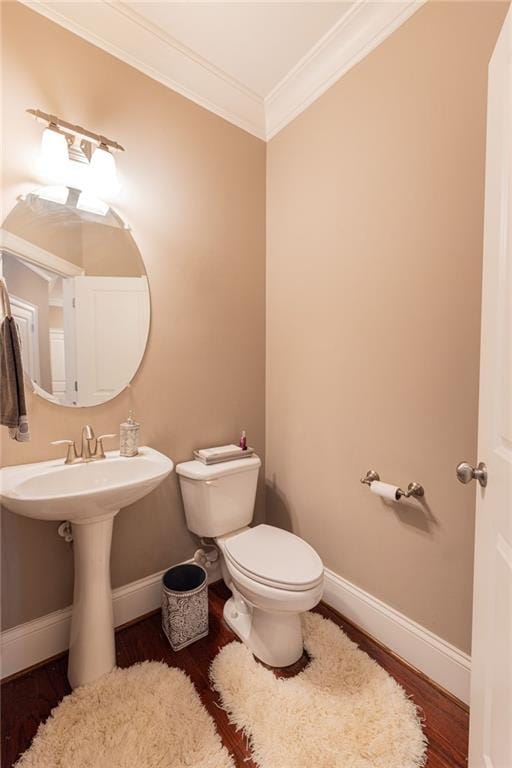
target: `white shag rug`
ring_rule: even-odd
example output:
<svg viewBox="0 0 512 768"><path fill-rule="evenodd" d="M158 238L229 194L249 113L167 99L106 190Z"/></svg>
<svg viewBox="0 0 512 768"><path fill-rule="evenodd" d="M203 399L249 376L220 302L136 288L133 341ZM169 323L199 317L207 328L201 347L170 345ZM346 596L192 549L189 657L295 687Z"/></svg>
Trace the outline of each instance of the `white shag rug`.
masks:
<svg viewBox="0 0 512 768"><path fill-rule="evenodd" d="M144 662L125 669L116 669L93 683L78 688L58 705L44 724L40 726L31 746L19 759L15 768L236 768L232 758L221 742L212 719L202 704L191 681L185 673L159 662Z"/></svg>
<svg viewBox="0 0 512 768"><path fill-rule="evenodd" d="M232 723L243 730L251 745L253 760L262 768L418 768L424 765L426 757L426 741L416 707L393 678L344 634L334 623L313 612L304 615L304 643L311 660L302 672L291 678L276 678L272 672L259 664L244 645L235 641L221 649L211 666L211 680Z"/></svg>

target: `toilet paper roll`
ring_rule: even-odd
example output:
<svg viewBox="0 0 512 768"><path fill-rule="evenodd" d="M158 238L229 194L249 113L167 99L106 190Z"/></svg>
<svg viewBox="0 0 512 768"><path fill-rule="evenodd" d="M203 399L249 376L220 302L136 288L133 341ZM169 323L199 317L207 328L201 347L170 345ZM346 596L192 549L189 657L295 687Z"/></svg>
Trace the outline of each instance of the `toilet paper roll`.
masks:
<svg viewBox="0 0 512 768"><path fill-rule="evenodd" d="M398 487L385 482L379 481L373 481L370 485L371 492L384 498L395 501L399 501Z"/></svg>

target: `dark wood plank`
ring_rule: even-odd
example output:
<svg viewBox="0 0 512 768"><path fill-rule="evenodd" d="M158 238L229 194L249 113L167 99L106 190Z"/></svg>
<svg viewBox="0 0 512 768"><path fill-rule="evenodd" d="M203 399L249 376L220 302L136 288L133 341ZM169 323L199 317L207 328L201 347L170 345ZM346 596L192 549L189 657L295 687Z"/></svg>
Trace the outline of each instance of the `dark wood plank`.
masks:
<svg viewBox="0 0 512 768"><path fill-rule="evenodd" d="M210 630L207 637L176 653L172 651L161 628L159 612L118 630L116 634L117 664L123 668L144 660L162 661L170 666L182 669L190 676L204 705L214 719L221 738L240 768L258 768L249 758L249 750L244 736L229 724L226 714L219 706L218 696L209 685L209 669L211 662L221 647L233 640L234 636L224 622L222 616L223 605L229 594L224 584L220 582L210 587ZM438 688L430 681L326 605L320 604L316 610L342 627L346 634L393 676L412 698L425 718L425 728L429 742L427 768L466 768L468 735L468 711L462 704ZM40 723L46 720L52 710L70 690L66 677L67 655L64 655L5 682L1 685L2 725L1 764L4 768L11 768L21 753L27 749ZM281 677L288 677L302 670L307 662L306 656L293 667L279 672Z"/></svg>

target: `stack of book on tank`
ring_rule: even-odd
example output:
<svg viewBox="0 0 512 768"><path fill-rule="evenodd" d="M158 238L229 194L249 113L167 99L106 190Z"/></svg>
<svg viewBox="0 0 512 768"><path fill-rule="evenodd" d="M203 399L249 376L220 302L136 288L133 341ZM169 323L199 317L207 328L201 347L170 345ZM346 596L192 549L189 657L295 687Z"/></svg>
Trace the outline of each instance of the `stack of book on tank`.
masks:
<svg viewBox="0 0 512 768"><path fill-rule="evenodd" d="M233 444L197 450L194 451L194 458L208 465L229 461L251 457L254 453L253 449L249 447L244 449L234 444Z"/></svg>

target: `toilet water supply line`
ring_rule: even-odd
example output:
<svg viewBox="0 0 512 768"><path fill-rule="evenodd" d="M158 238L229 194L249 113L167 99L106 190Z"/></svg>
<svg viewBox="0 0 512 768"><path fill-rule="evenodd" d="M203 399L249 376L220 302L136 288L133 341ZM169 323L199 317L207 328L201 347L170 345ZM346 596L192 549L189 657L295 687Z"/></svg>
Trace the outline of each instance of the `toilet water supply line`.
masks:
<svg viewBox="0 0 512 768"><path fill-rule="evenodd" d="M204 547L196 550L193 557L193 561L203 566L208 571L214 563L218 562L219 556L219 552L216 546L209 544L202 539L200 540ZM73 535L70 521L63 521L58 528L58 533L65 541L67 544L73 542Z"/></svg>
<svg viewBox="0 0 512 768"><path fill-rule="evenodd" d="M215 564L219 558L219 552L217 547L208 543L201 539L201 543L203 547L196 550L193 557L193 561L203 566L208 571L214 563Z"/></svg>

